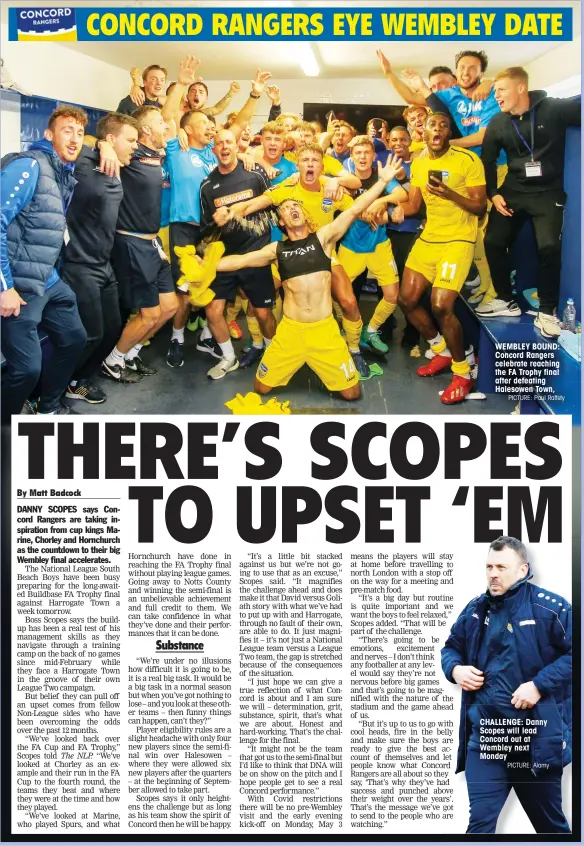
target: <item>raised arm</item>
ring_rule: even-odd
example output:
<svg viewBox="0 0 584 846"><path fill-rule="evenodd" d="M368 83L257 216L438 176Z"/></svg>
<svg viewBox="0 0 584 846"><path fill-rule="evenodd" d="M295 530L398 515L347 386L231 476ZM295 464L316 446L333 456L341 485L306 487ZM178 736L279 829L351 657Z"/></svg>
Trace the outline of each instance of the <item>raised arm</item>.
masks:
<svg viewBox="0 0 584 846"><path fill-rule="evenodd" d="M241 255L232 255L221 258L217 266L217 272L231 272L246 268L255 268L267 266L276 260L277 242L272 242L260 250Z"/></svg>
<svg viewBox="0 0 584 846"><path fill-rule="evenodd" d="M132 67L130 70L130 75L132 83L129 93L130 98L137 108L143 105L145 101L145 94L141 86L142 80L142 71L137 67Z"/></svg>
<svg viewBox="0 0 584 846"><path fill-rule="evenodd" d="M329 118L326 131L317 136L317 142L323 151L324 154L329 147L330 147L334 133L340 121L336 119Z"/></svg>
<svg viewBox="0 0 584 846"><path fill-rule="evenodd" d="M180 121L182 117L182 104L184 97L187 92L189 87L196 80L196 73L201 61L192 56L187 56L179 65L179 69L176 83L168 96L162 108L162 117L167 123L174 120L175 126L175 131L180 125ZM172 128L170 133L172 136Z"/></svg>
<svg viewBox="0 0 584 846"><path fill-rule="evenodd" d="M275 120L281 115L281 96L279 87L275 85L269 85L265 87L265 92L271 102L268 118L268 123Z"/></svg>
<svg viewBox="0 0 584 846"><path fill-rule="evenodd" d="M407 83L406 87L414 94L422 98L422 102L417 102L416 105L426 105L426 98L431 96L432 92L418 72L413 69L404 69L402 75Z"/></svg>
<svg viewBox="0 0 584 846"><path fill-rule="evenodd" d="M238 82L235 81L231 83L229 91L215 105L201 110L208 116L215 116L221 113L227 109L231 102L233 95L239 92L240 86Z"/></svg>
<svg viewBox="0 0 584 846"><path fill-rule="evenodd" d="M386 78L405 102L411 105L425 105L425 99L421 93L414 91L393 72L390 63L381 50L377 50L376 54L380 63L381 70Z"/></svg>
<svg viewBox="0 0 584 846"><path fill-rule="evenodd" d="M229 129L235 134L237 140L243 129L245 127L252 122L257 106L259 100L264 90L265 85L268 79L272 77L270 72L263 72L258 69L253 80L251 82L251 90L248 99L241 110L236 116Z"/></svg>
<svg viewBox="0 0 584 846"><path fill-rule="evenodd" d="M352 224L385 190L387 186L394 178L402 163L400 158L390 155L384 167L379 166L378 172L379 178L376 184L366 191L354 201L350 208L341 213L335 220L318 231L319 238L324 247L326 243L330 245L335 243L342 237Z"/></svg>

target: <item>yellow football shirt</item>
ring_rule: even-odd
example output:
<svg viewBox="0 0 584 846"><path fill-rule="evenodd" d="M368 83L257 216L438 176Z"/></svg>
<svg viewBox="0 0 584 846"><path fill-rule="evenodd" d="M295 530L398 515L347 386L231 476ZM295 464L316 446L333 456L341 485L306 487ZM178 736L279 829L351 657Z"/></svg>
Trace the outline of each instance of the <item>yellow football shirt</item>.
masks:
<svg viewBox="0 0 584 846"><path fill-rule="evenodd" d="M434 170L442 172L442 181L452 190L465 197L469 197L468 188L486 184L485 172L481 161L473 151L452 146L439 158L424 156L413 160L411 168L411 185L421 190L427 213L427 223L420 237L424 241L432 243L444 243L452 241L463 241L475 243L479 218L463 209L452 201L438 197L428 192L425 187L429 180L428 172Z"/></svg>
<svg viewBox="0 0 584 846"><path fill-rule="evenodd" d="M321 191L311 191L303 188L299 182L294 185L290 185L285 181L265 192L275 207L287 199L293 199L301 204L306 214L318 229L332 222L336 211L343 211L349 208L353 203L352 198L345 193L340 201L325 200L322 190L326 180L320 179Z"/></svg>

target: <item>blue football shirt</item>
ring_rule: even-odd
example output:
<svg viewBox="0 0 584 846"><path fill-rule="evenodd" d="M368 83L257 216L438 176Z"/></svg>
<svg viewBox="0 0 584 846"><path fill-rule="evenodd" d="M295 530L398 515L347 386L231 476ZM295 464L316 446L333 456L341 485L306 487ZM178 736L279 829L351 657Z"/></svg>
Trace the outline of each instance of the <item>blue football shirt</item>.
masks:
<svg viewBox="0 0 584 846"><path fill-rule="evenodd" d="M468 136L487 126L494 115L501 111L496 101L493 88L485 100L475 102L461 91L459 86L455 85L448 89L436 92L436 96L447 106L462 136ZM481 145L464 149L469 149L480 157L481 153ZM496 164L506 163L506 156L503 152ZM456 146L456 139L452 142Z"/></svg>
<svg viewBox="0 0 584 846"><path fill-rule="evenodd" d="M217 167L217 159L213 151L213 145L209 144L202 149L190 148L185 152L181 151L177 138L167 141L165 164L170 176L171 195L170 210L170 222L189 222L200 223L200 187L211 171Z"/></svg>

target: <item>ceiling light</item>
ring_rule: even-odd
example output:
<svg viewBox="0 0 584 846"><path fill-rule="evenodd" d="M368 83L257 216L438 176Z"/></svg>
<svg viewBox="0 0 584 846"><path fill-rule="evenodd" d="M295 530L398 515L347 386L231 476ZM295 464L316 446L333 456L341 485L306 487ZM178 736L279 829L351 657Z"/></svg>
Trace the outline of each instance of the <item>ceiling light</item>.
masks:
<svg viewBox="0 0 584 846"><path fill-rule="evenodd" d="M305 43L299 45L299 50L300 66L305 75L313 77L319 75L319 67L315 56L311 46Z"/></svg>

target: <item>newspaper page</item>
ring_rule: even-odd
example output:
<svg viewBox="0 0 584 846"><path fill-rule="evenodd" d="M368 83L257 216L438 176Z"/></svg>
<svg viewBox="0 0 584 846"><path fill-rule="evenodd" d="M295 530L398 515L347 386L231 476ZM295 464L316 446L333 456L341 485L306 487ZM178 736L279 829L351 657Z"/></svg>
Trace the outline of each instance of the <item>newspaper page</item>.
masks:
<svg viewBox="0 0 584 846"><path fill-rule="evenodd" d="M1 3L2 71L1 263L2 581L2 842L331 841L580 840L581 293L581 4L425 4L280 2L69 3Z"/></svg>
<svg viewBox="0 0 584 846"><path fill-rule="evenodd" d="M471 829L480 832L501 810L509 792L494 793L506 768L515 791L499 824L507 835L569 829L573 811L570 757L571 444L569 420L472 421L305 417L272 421L249 418L237 423L208 418L140 421L100 417L94 422L19 422L13 439L12 698L12 833L37 840L47 835L158 835L331 835L429 838L466 832L471 784L457 768L462 754L480 776ZM453 660L460 671L480 673L490 696L480 706L477 691L445 680ZM492 654L472 642L503 620ZM534 676L547 692L532 706ZM231 467L238 484L229 484L224 468Z"/></svg>

